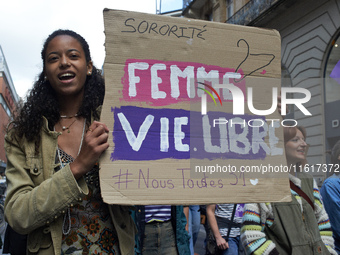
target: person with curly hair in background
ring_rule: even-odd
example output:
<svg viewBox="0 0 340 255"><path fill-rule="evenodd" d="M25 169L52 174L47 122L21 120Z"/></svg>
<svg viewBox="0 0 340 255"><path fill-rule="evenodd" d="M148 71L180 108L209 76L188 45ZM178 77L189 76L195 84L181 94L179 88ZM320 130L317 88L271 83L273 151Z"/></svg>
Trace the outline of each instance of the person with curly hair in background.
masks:
<svg viewBox="0 0 340 255"><path fill-rule="evenodd" d="M6 172L8 188L5 204L5 216L8 223L16 232L27 235L27 254L134 254L134 246L135 226L129 212L129 208L117 205L109 205L104 203L101 197L99 182L99 157L108 147L108 127L99 121L100 111L105 91L104 81L100 71L93 65L88 44L83 37L71 30L56 30L46 39L41 53L43 69L23 105L7 129L5 148L8 160Z"/></svg>

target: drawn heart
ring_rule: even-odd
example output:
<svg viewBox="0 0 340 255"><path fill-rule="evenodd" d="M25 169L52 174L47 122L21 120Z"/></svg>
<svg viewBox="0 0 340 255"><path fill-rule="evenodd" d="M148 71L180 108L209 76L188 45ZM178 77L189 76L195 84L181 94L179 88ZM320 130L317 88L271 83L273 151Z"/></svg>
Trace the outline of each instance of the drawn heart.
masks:
<svg viewBox="0 0 340 255"><path fill-rule="evenodd" d="M256 185L258 184L258 179L252 180L254 179L250 179L251 184L255 186Z"/></svg>

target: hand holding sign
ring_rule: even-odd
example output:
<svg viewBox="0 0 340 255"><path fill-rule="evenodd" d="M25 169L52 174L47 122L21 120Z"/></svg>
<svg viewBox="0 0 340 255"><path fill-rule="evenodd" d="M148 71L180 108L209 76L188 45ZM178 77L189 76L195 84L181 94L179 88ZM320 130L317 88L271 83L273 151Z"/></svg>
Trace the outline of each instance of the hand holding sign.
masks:
<svg viewBox="0 0 340 255"><path fill-rule="evenodd" d="M71 165L71 169L73 172L76 179L78 179L85 174L91 170L93 166L99 159L103 152L109 147L108 138L108 134L109 130L105 124L100 122L94 121L90 126L83 140L82 144L81 149L77 157Z"/></svg>

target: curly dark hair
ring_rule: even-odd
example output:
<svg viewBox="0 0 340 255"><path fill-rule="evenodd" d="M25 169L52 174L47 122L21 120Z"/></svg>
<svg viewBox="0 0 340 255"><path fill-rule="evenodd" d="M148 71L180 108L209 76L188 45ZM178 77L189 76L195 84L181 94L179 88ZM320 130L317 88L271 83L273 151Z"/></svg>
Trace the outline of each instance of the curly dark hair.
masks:
<svg viewBox="0 0 340 255"><path fill-rule="evenodd" d="M84 51L87 64L91 59L89 46L85 39L74 31L61 29L55 31L49 35L44 44L41 53L43 64L43 69L33 87L29 92L23 105L18 107L17 113L9 128L14 127L15 129L15 135L20 138L24 136L27 140L36 142L36 147L40 140L40 133L43 123L43 117L47 118L51 131L60 118L59 105L56 94L52 88L48 80L46 80L44 75L46 50L51 40L56 37L62 35L67 35L72 37L79 41ZM100 116L96 109L101 105L102 105L105 92L105 87L104 80L100 71L94 65L91 74L87 76L84 88L84 96L82 104L77 114L85 118L88 123L91 119L91 114L93 114L94 119L98 120Z"/></svg>

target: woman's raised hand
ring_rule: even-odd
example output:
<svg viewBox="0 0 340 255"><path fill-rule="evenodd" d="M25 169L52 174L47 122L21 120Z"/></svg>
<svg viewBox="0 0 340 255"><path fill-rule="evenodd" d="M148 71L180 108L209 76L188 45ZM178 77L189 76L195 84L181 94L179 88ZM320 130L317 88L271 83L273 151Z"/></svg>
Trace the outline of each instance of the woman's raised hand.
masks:
<svg viewBox="0 0 340 255"><path fill-rule="evenodd" d="M109 147L108 138L108 134L109 130L105 124L97 121L94 121L90 126L84 137L82 147L78 156L70 166L73 173L76 179L78 179L85 174L91 170L93 166L105 150Z"/></svg>

